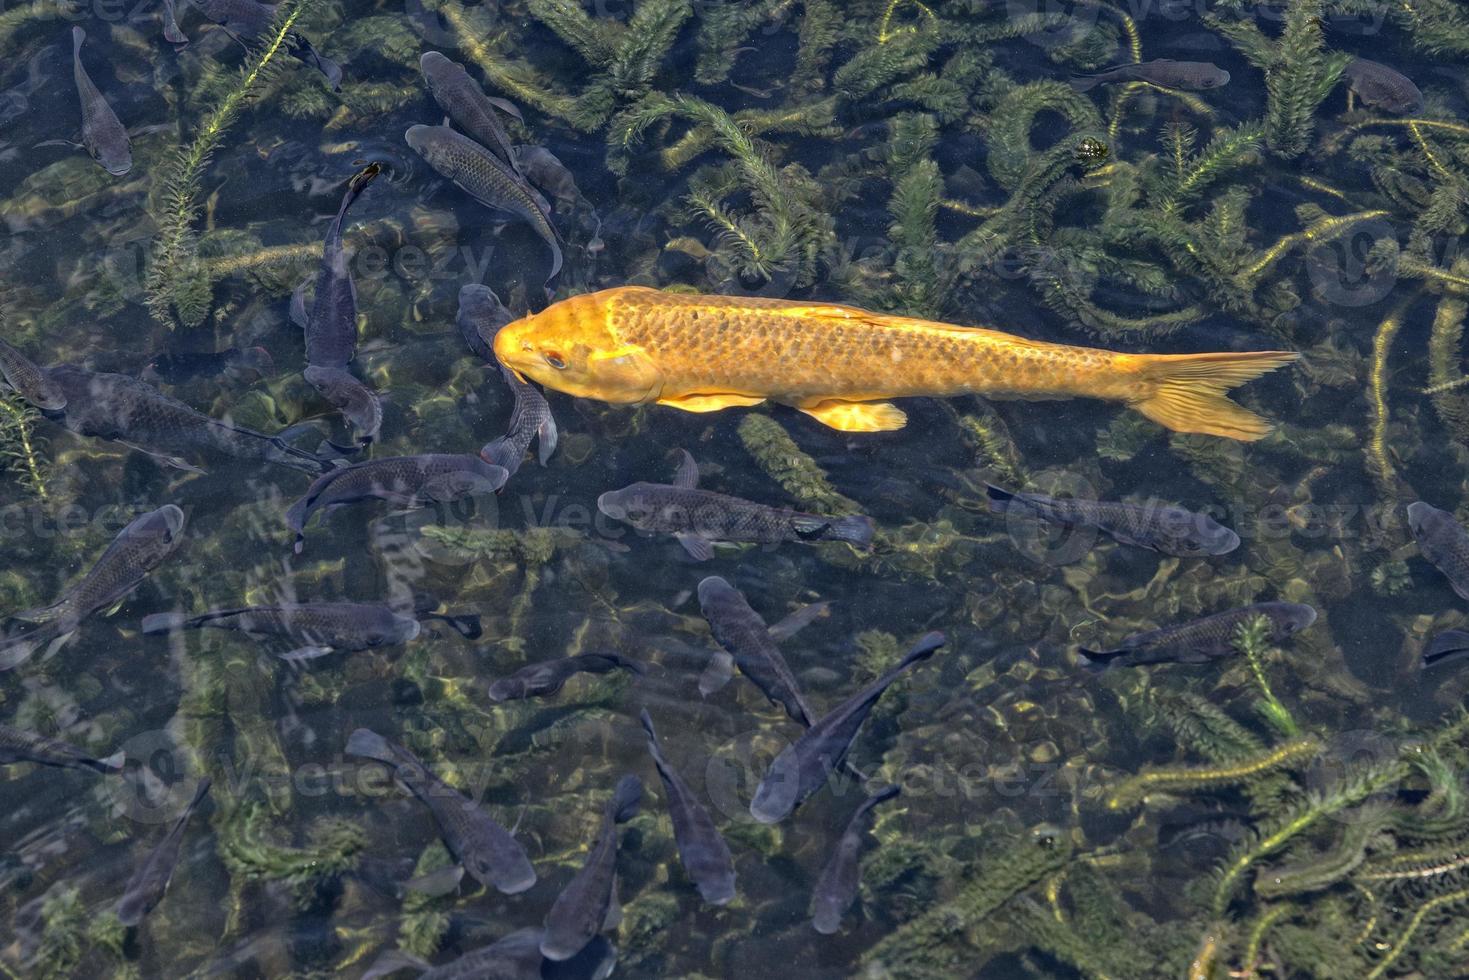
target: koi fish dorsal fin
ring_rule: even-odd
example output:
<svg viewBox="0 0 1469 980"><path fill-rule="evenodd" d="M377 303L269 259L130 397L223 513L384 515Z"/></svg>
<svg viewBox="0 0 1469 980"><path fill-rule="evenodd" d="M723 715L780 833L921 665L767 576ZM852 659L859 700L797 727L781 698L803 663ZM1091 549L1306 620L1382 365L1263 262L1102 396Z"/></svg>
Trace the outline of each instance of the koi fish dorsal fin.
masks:
<svg viewBox="0 0 1469 980"><path fill-rule="evenodd" d="M1225 392L1299 358L1296 352L1257 351L1236 353L1210 353L1186 355L1136 355L1144 359L1142 397L1128 404L1147 417L1173 431L1214 435L1244 441L1256 441L1273 431L1270 422L1224 397Z"/></svg>

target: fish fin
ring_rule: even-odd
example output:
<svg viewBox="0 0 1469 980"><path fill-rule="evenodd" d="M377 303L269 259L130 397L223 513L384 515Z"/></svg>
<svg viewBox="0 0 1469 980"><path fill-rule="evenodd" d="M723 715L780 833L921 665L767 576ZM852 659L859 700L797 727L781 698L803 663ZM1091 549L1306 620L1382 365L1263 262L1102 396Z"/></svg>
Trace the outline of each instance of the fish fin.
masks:
<svg viewBox="0 0 1469 980"><path fill-rule="evenodd" d="M169 632L183 628L187 617L181 613L160 613L144 616L141 622L141 630L144 635L153 635Z"/></svg>
<svg viewBox="0 0 1469 980"><path fill-rule="evenodd" d="M189 39L181 30L177 22L176 11L172 0L163 0L163 35L166 41L179 46L188 45Z"/></svg>
<svg viewBox="0 0 1469 980"><path fill-rule="evenodd" d="M991 511L997 513L1006 513L1011 503L1015 498L1015 494L1002 488L987 483L985 485Z"/></svg>
<svg viewBox="0 0 1469 980"><path fill-rule="evenodd" d="M485 462L501 467L513 475L519 468L522 459L514 454L514 449L508 437L500 437L482 447L479 453L480 458Z"/></svg>
<svg viewBox="0 0 1469 980"><path fill-rule="evenodd" d="M805 606L793 612L778 622L768 627L767 633L775 643L784 642L813 621L829 616L831 603L827 601L819 601Z"/></svg>
<svg viewBox="0 0 1469 980"><path fill-rule="evenodd" d="M347 754L368 758L391 764L397 764L399 760L390 742L382 736L368 729L360 728L349 734L345 750Z"/></svg>
<svg viewBox="0 0 1469 980"><path fill-rule="evenodd" d="M625 823L637 815L643 796L643 786L637 776L630 774L621 778L616 786L612 803L614 822L618 824Z"/></svg>
<svg viewBox="0 0 1469 980"><path fill-rule="evenodd" d="M830 539L844 541L860 548L870 548L875 534L875 524L871 518L864 515L851 515L831 522L827 536Z"/></svg>
<svg viewBox="0 0 1469 980"><path fill-rule="evenodd" d="M150 450L125 440L118 440L121 444L150 457L162 465L198 475L207 475L206 471L178 457Z"/></svg>
<svg viewBox="0 0 1469 980"><path fill-rule="evenodd" d="M11 614L11 618L30 623L43 624L52 622L61 616L65 604L64 600L47 606L25 610Z"/></svg>
<svg viewBox="0 0 1469 980"><path fill-rule="evenodd" d="M377 957L362 976L362 980L377 980L404 969L416 969L423 972L432 969L432 965L425 960L401 950L394 949L386 951Z"/></svg>
<svg viewBox="0 0 1469 980"><path fill-rule="evenodd" d="M537 429L538 449L538 463L544 467L556 449L559 434L555 419L548 416Z"/></svg>
<svg viewBox="0 0 1469 980"><path fill-rule="evenodd" d="M673 486L685 489L693 489L697 487L699 478L698 465L690 453L685 449L680 449L681 459L673 482Z"/></svg>
<svg viewBox="0 0 1469 980"><path fill-rule="evenodd" d="M690 556L697 561L707 561L713 558L714 554L712 545L707 539L690 534L676 534L676 539Z"/></svg>
<svg viewBox="0 0 1469 980"><path fill-rule="evenodd" d="M72 149L85 149L84 144L74 141L62 139L53 139L34 144L33 148L42 148L54 146L63 146Z"/></svg>
<svg viewBox="0 0 1469 980"><path fill-rule="evenodd" d="M1448 630L1434 636L1422 653L1421 664L1425 668L1462 659L1469 654L1469 632L1458 630Z"/></svg>
<svg viewBox="0 0 1469 980"><path fill-rule="evenodd" d="M757 405L764 401L763 397L748 396L733 394L710 394L659 398L657 404L693 413L701 413L717 411L733 407L745 407Z"/></svg>
<svg viewBox="0 0 1469 980"><path fill-rule="evenodd" d="M487 97L485 101L501 111L523 123L524 121L523 116L519 108L505 99L494 97Z"/></svg>
<svg viewBox="0 0 1469 980"><path fill-rule="evenodd" d="M424 619L433 618L440 619L466 639L478 639L483 633L480 614L430 614L423 617Z"/></svg>
<svg viewBox="0 0 1469 980"><path fill-rule="evenodd" d="M798 517L791 519L792 526L798 536L803 540L813 540L823 538L832 527L832 522L828 519L817 517Z"/></svg>
<svg viewBox="0 0 1469 980"><path fill-rule="evenodd" d="M332 647L320 645L307 645L279 654L280 659L290 662L299 662L325 656L335 651Z"/></svg>
<svg viewBox="0 0 1469 980"><path fill-rule="evenodd" d="M624 915L618 892L618 885L616 877L614 876L610 895L608 908L602 924L602 931L609 931L616 930L622 923Z"/></svg>
<svg viewBox="0 0 1469 980"><path fill-rule="evenodd" d="M734 665L732 656L727 651L719 650L711 654L710 662L701 674L699 681L699 689L702 697L706 698L726 686L733 677Z"/></svg>
<svg viewBox="0 0 1469 980"><path fill-rule="evenodd" d="M127 758L125 751L119 750L110 755L99 759L93 760L95 769L100 772L117 772L123 769Z"/></svg>
<svg viewBox="0 0 1469 980"><path fill-rule="evenodd" d="M305 330L309 323L309 315L306 304L306 291L314 284L315 276L311 275L302 280L293 290L289 307L289 318L292 323Z"/></svg>
<svg viewBox="0 0 1469 980"><path fill-rule="evenodd" d="M465 870L462 865L454 864L410 879L401 883L401 889L405 892L414 892L433 897L449 894L456 889L464 876Z"/></svg>
<svg viewBox="0 0 1469 980"><path fill-rule="evenodd" d="M1120 650L1104 651L1097 651L1079 647L1077 654L1080 665L1093 674L1099 674L1103 672L1109 667L1112 660L1122 655L1125 651Z"/></svg>
<svg viewBox="0 0 1469 980"><path fill-rule="evenodd" d="M1142 388L1150 393L1140 399L1128 401L1129 405L1148 418L1173 431L1213 435L1244 441L1255 441L1269 434L1273 427L1268 421L1224 397L1224 392L1298 359L1297 352L1253 351L1238 353L1211 353L1184 355L1137 355L1144 362Z"/></svg>
<svg viewBox="0 0 1469 980"><path fill-rule="evenodd" d="M904 427L907 421L907 415L894 405L886 402L862 403L837 400L827 400L804 406L798 406L799 410L825 425L841 431L860 432L892 431Z"/></svg>
<svg viewBox="0 0 1469 980"><path fill-rule="evenodd" d="M1070 84L1073 90L1079 93L1084 93L1089 92L1098 86L1103 80L1103 76L1099 75L1089 76L1073 75L1070 80Z"/></svg>

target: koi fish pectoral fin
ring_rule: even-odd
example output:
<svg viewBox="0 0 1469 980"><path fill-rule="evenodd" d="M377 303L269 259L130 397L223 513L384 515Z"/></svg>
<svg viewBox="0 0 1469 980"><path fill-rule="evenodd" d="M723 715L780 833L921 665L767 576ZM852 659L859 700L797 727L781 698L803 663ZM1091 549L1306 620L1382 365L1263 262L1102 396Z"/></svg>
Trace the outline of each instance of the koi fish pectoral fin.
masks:
<svg viewBox="0 0 1469 980"><path fill-rule="evenodd" d="M891 403L882 402L862 403L837 400L827 400L805 405L797 406L799 410L830 427L841 431L860 432L891 431L906 426L907 417L904 412Z"/></svg>
<svg viewBox="0 0 1469 980"><path fill-rule="evenodd" d="M656 404L696 413L712 412L734 407L746 407L761 404L765 399L761 397L748 396L733 394L712 394L710 395L692 395L658 398Z"/></svg>

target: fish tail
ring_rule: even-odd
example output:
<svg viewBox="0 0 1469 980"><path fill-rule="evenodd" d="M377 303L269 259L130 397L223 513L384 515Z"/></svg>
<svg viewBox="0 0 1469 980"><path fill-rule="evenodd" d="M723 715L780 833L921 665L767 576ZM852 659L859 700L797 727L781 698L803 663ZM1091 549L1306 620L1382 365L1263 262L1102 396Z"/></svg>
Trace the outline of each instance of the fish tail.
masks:
<svg viewBox="0 0 1469 980"><path fill-rule="evenodd" d="M991 510L996 513L1006 513L1011 503L1015 498L1015 494L991 484L986 484L986 493L990 503Z"/></svg>
<svg viewBox="0 0 1469 980"><path fill-rule="evenodd" d="M123 750L119 750L111 755L100 759L87 760L86 764L91 768L102 773L113 773L123 770L126 759L126 755Z"/></svg>
<svg viewBox="0 0 1469 980"><path fill-rule="evenodd" d="M1227 391L1298 359L1297 352L1255 351L1236 353L1212 353L1181 355L1140 355L1145 361L1142 385L1144 396L1127 403L1148 418L1173 431L1212 435L1244 441L1255 441L1269 434L1273 428L1270 422L1224 397Z"/></svg>
<svg viewBox="0 0 1469 980"><path fill-rule="evenodd" d="M1426 668L1463 659L1469 656L1469 633L1458 630L1447 630L1435 636L1423 651L1420 666Z"/></svg>
<svg viewBox="0 0 1469 980"><path fill-rule="evenodd" d="M830 528L827 537L848 542L860 548L867 548L871 546L875 533L875 525L872 519L864 515L856 515L833 520L830 524Z"/></svg>
<svg viewBox="0 0 1469 980"><path fill-rule="evenodd" d="M34 624L45 624L54 622L62 618L68 607L68 600L64 599L47 606L33 608L11 614L11 618Z"/></svg>
<svg viewBox="0 0 1469 980"><path fill-rule="evenodd" d="M486 462L503 468L513 475L518 469L522 461L523 453L518 453L508 437L500 437L482 447L479 453L481 459Z"/></svg>
<svg viewBox="0 0 1469 980"><path fill-rule="evenodd" d="M930 657L947 642L946 635L940 631L931 631L920 638L905 656L893 672L896 673L914 664Z"/></svg>
<svg viewBox="0 0 1469 980"><path fill-rule="evenodd" d="M72 32L74 58L79 56L80 51L87 36L84 30L79 26L74 26Z"/></svg>
<svg viewBox="0 0 1469 980"><path fill-rule="evenodd" d="M1103 76L1097 75L1091 76L1073 75L1070 80L1070 84L1074 91L1081 93L1089 92L1098 86L1104 80Z"/></svg>

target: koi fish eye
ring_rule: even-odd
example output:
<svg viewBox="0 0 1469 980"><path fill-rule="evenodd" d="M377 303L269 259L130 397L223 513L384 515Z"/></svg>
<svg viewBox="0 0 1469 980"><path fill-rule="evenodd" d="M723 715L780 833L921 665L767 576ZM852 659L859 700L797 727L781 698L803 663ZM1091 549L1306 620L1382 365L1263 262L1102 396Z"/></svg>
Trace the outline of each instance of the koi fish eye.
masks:
<svg viewBox="0 0 1469 980"><path fill-rule="evenodd" d="M563 370L567 367L567 363L561 355L553 352L545 352L543 356L546 362L552 367L558 370Z"/></svg>

